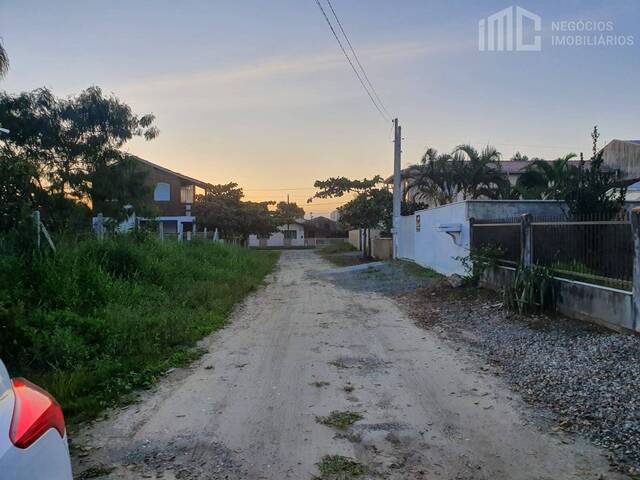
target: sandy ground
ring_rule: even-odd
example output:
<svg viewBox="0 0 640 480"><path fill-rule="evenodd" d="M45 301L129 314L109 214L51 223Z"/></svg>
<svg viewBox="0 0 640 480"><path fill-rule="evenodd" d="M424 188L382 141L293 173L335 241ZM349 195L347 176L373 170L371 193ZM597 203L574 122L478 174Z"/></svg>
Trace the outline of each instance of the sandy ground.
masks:
<svg viewBox="0 0 640 480"><path fill-rule="evenodd" d="M267 286L250 296L236 312L230 326L206 339L203 346L210 352L190 368L171 372L157 388L143 395L141 402L111 413L110 418L86 428L74 438L76 475L94 466L93 475L111 470L104 478L225 479L310 479L319 474L317 464L327 454L340 454L354 459L370 468L365 478L411 479L574 479L620 478L609 472L604 453L577 438L566 444L560 436L545 433L531 422L521 401L492 375L481 370L474 357L452 349L428 331L418 328L392 300L380 294L351 290L318 273L333 268L312 251L285 251ZM364 418L343 433L318 423L315 417L335 410L360 412Z"/></svg>

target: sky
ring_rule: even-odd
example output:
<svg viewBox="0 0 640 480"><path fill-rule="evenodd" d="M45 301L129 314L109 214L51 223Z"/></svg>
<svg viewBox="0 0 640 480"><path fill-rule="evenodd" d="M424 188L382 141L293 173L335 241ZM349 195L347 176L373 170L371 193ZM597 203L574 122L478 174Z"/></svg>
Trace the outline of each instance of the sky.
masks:
<svg viewBox="0 0 640 480"><path fill-rule="evenodd" d="M12 65L0 88L14 93L46 86L59 96L73 95L94 84L131 105L136 114L155 113L161 136L149 142L137 138L126 145L128 151L166 167L211 183L238 182L250 200L286 200L287 194L313 216L330 214L341 202L330 199L304 203L314 193L313 181L334 176L360 178L393 173L392 127L373 106L344 57L315 0L66 1L0 0L0 34ZM603 144L612 139L640 139L640 0L607 0L519 1L517 5L541 16L541 51L479 51L478 21L515 4L503 1L421 0L331 0L369 78L390 114L397 117L403 129L402 166L417 162L428 145L447 152L459 144L494 145L507 160L515 151L550 159L572 152L591 152L590 132L597 123ZM554 46L552 37L582 35L625 37L627 45L591 46ZM553 31L553 22L609 22L608 31ZM525 22L525 41L532 39L533 26Z"/></svg>

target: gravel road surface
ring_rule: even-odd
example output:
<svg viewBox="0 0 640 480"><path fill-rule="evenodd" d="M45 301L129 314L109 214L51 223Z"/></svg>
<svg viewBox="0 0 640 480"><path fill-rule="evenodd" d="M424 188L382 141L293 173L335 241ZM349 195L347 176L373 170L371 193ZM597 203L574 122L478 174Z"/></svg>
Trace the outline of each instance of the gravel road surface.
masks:
<svg viewBox="0 0 640 480"><path fill-rule="evenodd" d="M370 479L579 479L623 478L609 472L604 452L577 438L567 445L560 436L543 433L528 418L524 404L500 380L478 368L476 357L457 351L432 332L420 329L391 299L377 292L355 291L335 280L335 272L323 278L322 271L334 268L312 251L283 251L277 270L265 286L253 294L236 311L229 326L206 339L202 345L208 352L190 368L173 371L154 390L144 393L140 402L110 413L109 418L85 428L74 437L76 474L81 478L245 479L310 480L321 475L317 464L328 455L343 455L364 466L348 470ZM344 431L319 423L317 418L335 412L357 412L363 417ZM323 463L337 468L349 462ZM345 473L329 478L357 478Z"/></svg>

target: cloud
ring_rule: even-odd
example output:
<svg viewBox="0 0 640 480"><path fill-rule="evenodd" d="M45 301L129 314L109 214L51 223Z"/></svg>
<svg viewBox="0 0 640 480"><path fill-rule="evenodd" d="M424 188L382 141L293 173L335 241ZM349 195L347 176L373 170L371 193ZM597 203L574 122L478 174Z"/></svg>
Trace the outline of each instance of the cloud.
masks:
<svg viewBox="0 0 640 480"><path fill-rule="evenodd" d="M334 53L322 53L281 56L240 64L211 69L142 78L133 82L119 86L115 90L122 94L152 93L156 94L194 90L202 91L230 85L258 83L281 78L300 77L330 72L346 68L346 60L339 50ZM367 69L372 70L425 56L444 53L456 49L456 45L447 44L443 46L436 43L429 45L421 43L407 42L360 49L358 55Z"/></svg>

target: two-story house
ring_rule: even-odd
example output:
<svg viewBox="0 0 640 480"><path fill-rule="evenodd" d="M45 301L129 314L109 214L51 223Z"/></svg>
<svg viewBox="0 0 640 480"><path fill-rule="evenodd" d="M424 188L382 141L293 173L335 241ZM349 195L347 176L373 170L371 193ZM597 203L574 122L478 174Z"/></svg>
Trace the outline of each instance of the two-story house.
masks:
<svg viewBox="0 0 640 480"><path fill-rule="evenodd" d="M153 187L153 204L159 213L156 220L162 223L163 232L167 234L178 234L196 231L196 218L192 213L192 206L195 200L197 189L205 190L209 188L210 184L173 171L144 159L135 157L147 172L147 180Z"/></svg>

